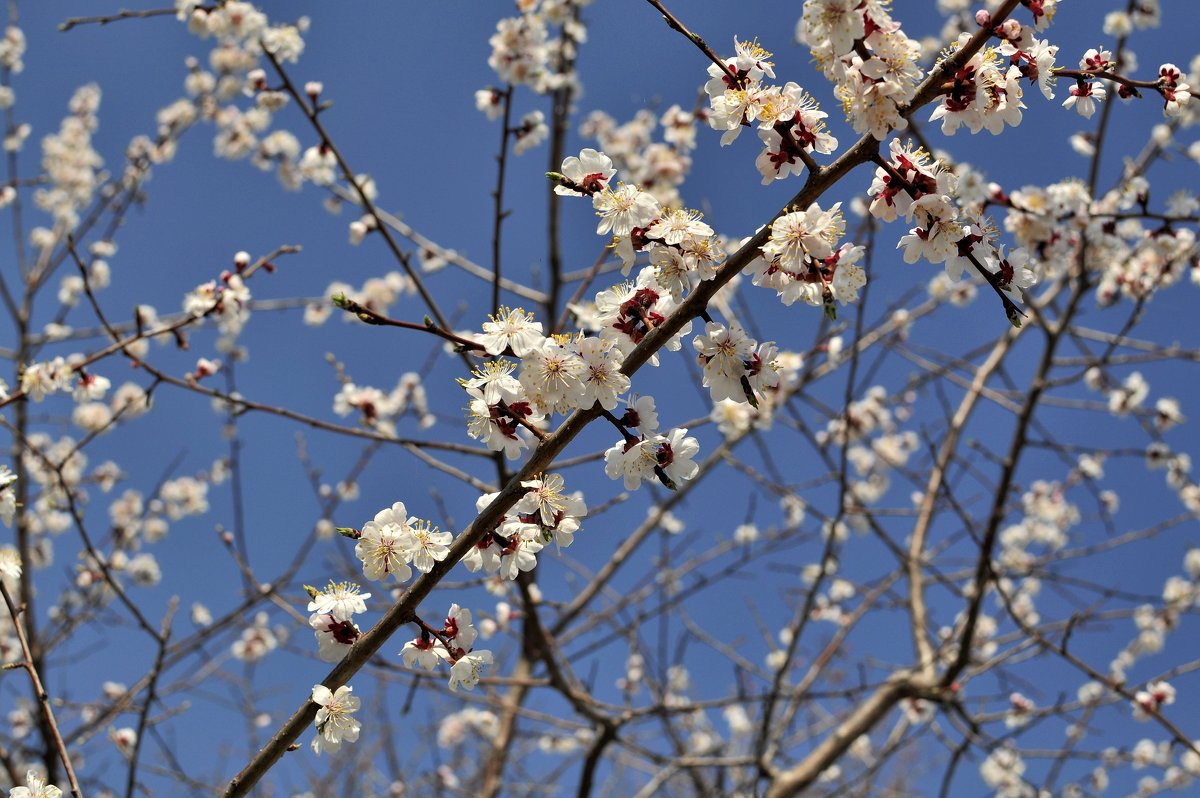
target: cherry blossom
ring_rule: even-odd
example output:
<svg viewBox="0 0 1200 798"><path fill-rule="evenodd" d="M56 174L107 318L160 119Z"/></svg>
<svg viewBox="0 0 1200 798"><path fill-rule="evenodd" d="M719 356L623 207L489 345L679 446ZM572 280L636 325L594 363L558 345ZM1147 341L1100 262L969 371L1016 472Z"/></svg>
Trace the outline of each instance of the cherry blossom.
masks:
<svg viewBox="0 0 1200 798"><path fill-rule="evenodd" d="M560 174L551 173L549 176L557 181L554 189L555 193L564 196L593 196L609 188L609 183L616 172L610 158L603 153L591 148L583 148L578 156L569 156L563 161Z"/></svg>
<svg viewBox="0 0 1200 798"><path fill-rule="evenodd" d="M1079 81L1071 89L1069 95L1063 104L1064 108L1073 109L1085 118L1089 118L1095 113L1098 103L1104 100L1106 96L1106 89L1100 81L1089 82Z"/></svg>
<svg viewBox="0 0 1200 798"><path fill-rule="evenodd" d="M9 798L61 798L63 790L52 784L48 784L45 780L37 771L29 770L26 775L25 784L13 787L9 794Z"/></svg>
<svg viewBox="0 0 1200 798"><path fill-rule="evenodd" d="M330 582L324 591L318 591L313 588L308 589L311 599L307 608L311 613L332 615L336 621L349 621L354 614L366 612L365 599L370 598L370 593L360 593L359 585L349 582Z"/></svg>
<svg viewBox="0 0 1200 798"><path fill-rule="evenodd" d="M313 685L311 699L318 707L314 722L318 733L312 743L312 750L318 754L324 752L337 753L343 742L357 742L362 725L351 716L361 708L361 701L358 697L351 695L352 689L349 685L338 687L335 692L322 685Z"/></svg>
<svg viewBox="0 0 1200 798"><path fill-rule="evenodd" d="M404 545L404 539L413 533L404 502L396 502L390 507L379 511L374 518L363 526L354 554L362 561L364 576L374 581L385 581L390 577L398 582L404 582L411 578L412 572L408 564L411 556Z"/></svg>
<svg viewBox="0 0 1200 798"><path fill-rule="evenodd" d="M456 691L460 688L467 690L473 690L481 678L484 667L491 665L493 661L492 651L487 650L481 650L464 654L455 661L452 666L449 681L449 686L452 691Z"/></svg>

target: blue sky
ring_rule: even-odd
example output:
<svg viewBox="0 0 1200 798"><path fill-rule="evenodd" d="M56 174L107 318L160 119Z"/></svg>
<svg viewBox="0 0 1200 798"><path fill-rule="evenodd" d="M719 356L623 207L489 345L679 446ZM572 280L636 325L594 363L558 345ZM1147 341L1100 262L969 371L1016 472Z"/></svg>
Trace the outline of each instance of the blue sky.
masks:
<svg viewBox="0 0 1200 798"><path fill-rule="evenodd" d="M441 3L264 3L268 15L313 17L306 52L291 74L296 81L321 80L332 105L322 119L355 171L370 173L380 188L379 203L424 234L485 264L490 256L497 128L473 108L473 92L496 81L486 66L488 38L509 4ZM357 284L397 268L379 241L347 245L348 213L329 215L316 188L284 193L272 175L213 157L210 127L189 131L174 162L158 168L117 237L113 285L101 299L116 319L138 301L174 312L186 291L227 269L236 250L262 254L287 243L304 247L253 284L255 299L320 296L333 280ZM182 95L185 56L205 57L209 48L169 17L57 32L66 16L106 11L89 1L19 5L29 45L25 72L15 78L18 116L34 126L23 160L30 164L41 136L55 129L75 86L95 80L104 92L95 147L115 169L131 136L154 131L154 111ZM256 313L243 339L251 359L236 371L237 389L248 397L329 420L338 382L324 355L334 352L354 381L389 389L403 371L424 371L439 345L430 337L333 321L320 328L304 327L298 311ZM578 62L585 91L578 110L603 109L622 122L641 109L693 104L707 62L640 0L605 0L584 10L590 35ZM321 512L297 456L296 424L251 414L241 419L246 548L256 573L268 578L291 560ZM220 417L201 396L164 388L156 395L156 412L89 448L92 463L117 458L134 486L151 486L177 461L176 475L198 472L228 453ZM759 627L775 631L789 618L798 595L797 569L819 555L812 521L796 541L699 595L687 612L754 663L770 650ZM1025 124L1001 137L925 134L1009 189L1079 174L1087 165L1066 143L1067 134L1094 126L1033 93ZM171 595L208 604L218 615L241 602L241 578L213 530L235 525L228 484L211 489L212 512L177 524L156 551L166 576L161 586L138 593L153 618L160 617ZM799 182L762 187L753 163L758 144L749 134L724 150L704 128L683 197L724 235L748 236L793 195ZM855 139L793 32L801 4L731 4L702 0L674 9L722 55L739 39L756 37L774 53L776 75L803 84L822 101L843 144ZM413 513L458 531L471 519L475 493L429 471L398 447L384 446L361 475L359 498L337 509L337 526L360 526L380 508L402 499ZM195 777L219 783L243 764L250 746L238 715L245 698L218 681L165 699L166 708L191 707L163 734ZM653 543L644 558L702 553L752 515L763 528L781 523L778 510L726 468L686 500L687 533ZM93 701L102 679L135 682L152 654L144 640L119 624L89 631L51 662L50 689ZM545 145L510 161L503 259L507 273L521 280L546 262ZM576 588L571 564L593 572L663 491L644 490L585 524L575 548L540 565L539 582L550 600L569 600ZM311 632L274 608L276 621L292 628L291 651L270 657L256 670L254 707L271 715L263 736L291 712L328 668L312 657ZM1079 575L1154 597L1198 535L1191 521L1138 549L1092 560ZM638 632L660 669L684 650L697 697L728 697L734 689L729 662L713 657L673 619L666 630L651 621ZM962 354L997 336L1006 322L990 296L982 295L968 310L948 310L915 330L911 345ZM1109 462L1109 478L1123 493L1119 531L1178 512L1173 495L1135 457ZM866 317L873 321L908 289L924 285L940 267L904 264L891 243L903 232L895 225L881 229ZM707 393L686 384L689 357L667 358L663 369L638 375L637 390L656 395L673 425L708 414ZM1047 408L1039 418L1063 441L1140 448L1148 438L1134 422ZM408 419L400 433L467 443L456 376L465 376L457 358L440 358L427 376L438 425L423 433ZM819 327L819 313L754 294L750 317L781 349L807 349ZM1190 314L1193 287L1185 284L1152 301L1138 336L1195 349L1200 336ZM1123 154L1138 149L1161 118L1156 99L1115 107L1101 186L1117 175ZM488 286L451 269L429 276L429 284L459 328L477 328L489 310ZM1114 3L1072 3L1051 30L1063 63L1073 63L1086 47L1107 43L1093 9ZM361 441L303 429L309 455L327 483L341 480L364 451ZM564 202L563 248L569 270L589 266L602 245L585 202ZM855 652L906 662L910 646L901 606L858 631ZM1163 59L1187 65L1194 45L1183 24L1137 35L1132 43L1146 75ZM352 546L337 540L316 544L296 578L312 585L355 569ZM579 658L575 669L611 701L625 664L620 640ZM775 465L795 485L822 471L798 435L775 428ZM600 506L621 492L595 462L568 470L568 483ZM194 333L188 354L154 346L153 362L180 375L213 349L213 330ZM988 407L968 431L982 450L1003 451L1012 417ZM882 546L858 539L842 567L849 578L868 580L887 568ZM1190 396L1195 372L1152 364L1140 367L1159 395ZM1128 620L1078 642L1102 667L1131 633ZM436 756L406 715L398 737L415 772L428 773ZM1195 182L1196 164L1178 159L1152 174L1157 199ZM327 772L328 762L294 754L272 779L283 788ZM488 610L495 601L477 588L438 591L428 607L433 618L453 601ZM936 391L924 392L910 426L935 438L944 419ZM927 3L904 2L893 9L915 36L938 33ZM367 700L403 705L406 688L387 689L370 669L353 682ZM915 367L894 356L881 364L871 379L896 391ZM1062 478L1065 469L1051 454L1037 453L1018 481ZM822 205L864 192L872 175L862 168L822 200ZM1077 676L1046 673L1040 704L1079 686ZM100 752L87 776L123 786L120 764ZM612 444L610 430L583 434L566 455L594 453ZM613 585L619 594L638 590L661 566L635 567ZM1026 340L1010 375L1021 387L1041 343ZM1108 312L1087 308L1085 325L1118 329L1128 305ZM845 378L836 376L812 391L816 402L839 407ZM457 699L418 696L417 717L455 710ZM1172 639L1171 663L1197 653L1186 628ZM75 551L65 538L48 582L68 574ZM293 110L279 118L306 146L315 140ZM418 322L425 311L415 298L404 298L392 315ZM507 673L517 653L513 641L497 644L498 674ZM514 117L548 103L526 91L518 91ZM1195 448L1196 434L1186 425L1168 438L1179 449ZM102 371L116 383L140 377L114 360ZM910 488L899 483L883 504L904 508ZM832 493L827 485L804 496L828 510ZM78 328L95 325L82 304L67 321ZM536 774L557 767L558 760L531 758L526 767ZM1090 521L1075 530L1082 539L1106 533ZM1166 2L1168 20L1188 13L1188 4ZM1148 678L1170 663L1149 661L1137 678ZM57 309L43 302L34 324L50 321ZM207 654L223 657L230 641L219 637ZM0 269L12 271L11 247L0 250ZM293 588L284 597L302 613L303 596ZM715 429L699 432L705 450L717 442ZM568 153L588 145L572 128ZM5 701L22 692L10 676ZM89 508L102 526L105 501ZM67 432L53 415L45 428Z"/></svg>

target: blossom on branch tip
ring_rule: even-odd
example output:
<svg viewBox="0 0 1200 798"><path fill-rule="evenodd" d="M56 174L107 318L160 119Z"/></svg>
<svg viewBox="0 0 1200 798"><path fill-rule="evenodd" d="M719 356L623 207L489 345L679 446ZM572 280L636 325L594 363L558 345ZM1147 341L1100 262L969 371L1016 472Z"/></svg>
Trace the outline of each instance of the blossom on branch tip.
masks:
<svg viewBox="0 0 1200 798"><path fill-rule="evenodd" d="M986 264L996 273L998 287L1015 298L1020 293L1019 289L1030 288L1038 282L1038 275L1036 270L1027 250L1021 248L1013 249L1006 257L1004 250L1000 248L995 259Z"/></svg>
<svg viewBox="0 0 1200 798"><path fill-rule="evenodd" d="M764 77L774 79L773 64L768 60L772 54L759 45L757 41L741 42L734 38L735 53L734 58L723 60L724 68L716 64L710 64L707 70L709 78L704 87L710 103L710 113L706 116L711 129L725 131L721 139L721 146L729 144L737 137L744 125L748 125L758 118L760 109L775 93L760 83Z"/></svg>
<svg viewBox="0 0 1200 798"><path fill-rule="evenodd" d="M568 156L561 165L561 173L547 173L548 177L556 182L554 189L555 193L564 196L593 196L609 188L609 183L616 172L610 158L603 153L591 148L583 148L578 156Z"/></svg>
<svg viewBox="0 0 1200 798"><path fill-rule="evenodd" d="M1188 106L1192 98L1191 86L1187 83L1181 81L1182 73L1174 64L1166 63L1161 66L1159 71L1158 90L1164 100L1164 116L1169 117L1179 117Z"/></svg>
<svg viewBox="0 0 1200 798"><path fill-rule="evenodd" d="M492 86L475 91L475 103L476 109L484 113L489 121L494 121L499 118L503 110L502 101L504 94Z"/></svg>

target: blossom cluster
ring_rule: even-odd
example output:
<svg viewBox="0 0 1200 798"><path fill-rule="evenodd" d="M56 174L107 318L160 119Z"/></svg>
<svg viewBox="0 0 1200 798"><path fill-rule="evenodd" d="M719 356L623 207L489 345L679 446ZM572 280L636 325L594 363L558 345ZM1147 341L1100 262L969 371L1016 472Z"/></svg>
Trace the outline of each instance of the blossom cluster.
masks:
<svg viewBox="0 0 1200 798"><path fill-rule="evenodd" d="M691 153L697 145L696 132L698 115L675 104L659 115L647 109L641 109L628 121L622 124L603 111L591 111L579 129L581 135L597 142L599 149L626 178L627 182L637 185L665 207L676 207L682 205L679 189L690 172L692 165ZM655 131L660 127L661 140L655 140Z"/></svg>
<svg viewBox="0 0 1200 798"><path fill-rule="evenodd" d="M451 533L439 531L437 527L422 519L409 517L404 502L398 502L381 510L359 530L347 528L339 530L343 535L357 540L355 554L361 562L364 575L368 580L406 582L411 578L413 567L423 573L429 573L436 563L446 559L452 537Z"/></svg>
<svg viewBox="0 0 1200 798"><path fill-rule="evenodd" d="M704 87L710 106L707 120L710 127L723 132L720 143L727 145L737 138L743 126L758 124L758 134L763 147L756 159L756 166L762 175L764 185L803 172L813 153L830 154L837 148L838 140L828 132L824 121L828 115L820 109L815 99L792 81L781 87L768 84L766 80L775 78L770 54L756 42L742 42L734 39L734 57L708 67L709 78Z"/></svg>
<svg viewBox="0 0 1200 798"><path fill-rule="evenodd" d="M770 226L770 237L761 249L762 255L748 265L754 284L775 290L782 303L789 306L799 299L812 306L822 306L831 318L837 314L835 302L845 305L857 300L858 292L866 283L866 273L859 263L865 251L862 246L838 243L846 228L839 202L826 211L814 203L805 209L793 209L774 220Z"/></svg>
<svg viewBox="0 0 1200 798"><path fill-rule="evenodd" d="M497 574L504 579L513 580L522 572L528 572L536 566L536 556L546 545L553 543L560 549L571 545L580 526L580 519L587 515L587 507L579 493L566 494L564 480L556 473L521 482L526 491L508 513L501 516L493 528L485 532L463 558L463 564L472 572L482 572L488 575ZM497 494L481 495L476 504L476 510L481 511L493 502Z"/></svg>
<svg viewBox="0 0 1200 798"><path fill-rule="evenodd" d="M920 44L906 34L888 12L888 4L879 0L806 0L803 13L797 27L797 39L810 48L817 64L832 83L853 129L860 134L869 133L881 141L892 131L906 128L908 124L902 113L914 96L924 71L919 62L921 54Z"/></svg>
<svg viewBox="0 0 1200 798"><path fill-rule="evenodd" d="M433 670L442 661L451 663L449 682L450 689L456 691L460 688L471 690L477 685L482 675L483 668L493 662L493 653L488 650L472 650L479 633L473 624L471 611L452 603L441 630L423 628L421 636L406 643L401 652L402 659L406 667Z"/></svg>

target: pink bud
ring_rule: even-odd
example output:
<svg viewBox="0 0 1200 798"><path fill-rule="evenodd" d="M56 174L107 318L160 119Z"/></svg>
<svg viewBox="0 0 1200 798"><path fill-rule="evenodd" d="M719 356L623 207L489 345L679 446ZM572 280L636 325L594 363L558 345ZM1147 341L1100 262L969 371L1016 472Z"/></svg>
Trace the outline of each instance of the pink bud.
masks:
<svg viewBox="0 0 1200 798"><path fill-rule="evenodd" d="M975 20L978 25L982 27L989 27L992 19L990 12L986 9L979 9L975 15Z"/></svg>

